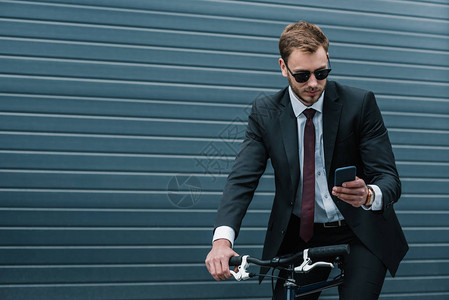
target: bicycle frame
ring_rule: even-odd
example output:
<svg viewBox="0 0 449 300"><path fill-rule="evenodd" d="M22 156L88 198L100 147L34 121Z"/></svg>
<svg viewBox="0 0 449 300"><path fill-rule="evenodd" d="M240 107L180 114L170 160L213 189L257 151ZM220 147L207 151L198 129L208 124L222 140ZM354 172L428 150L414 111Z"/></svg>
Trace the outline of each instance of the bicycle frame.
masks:
<svg viewBox="0 0 449 300"><path fill-rule="evenodd" d="M288 281L283 285L286 290L286 300L294 300L298 296L302 296L322 291L331 288L336 287L344 282L344 273L342 272L338 277L331 280L324 281L311 284L302 286L298 286L292 282ZM294 280L293 276L289 276L289 278Z"/></svg>
<svg viewBox="0 0 449 300"><path fill-rule="evenodd" d="M325 281L318 282L311 284L301 286L296 283L294 277L293 264L290 269L291 269L288 279L284 284L286 295L286 300L293 300L297 297L306 295L318 292L331 288L336 287L344 282L344 272L340 267L340 275L333 279Z"/></svg>

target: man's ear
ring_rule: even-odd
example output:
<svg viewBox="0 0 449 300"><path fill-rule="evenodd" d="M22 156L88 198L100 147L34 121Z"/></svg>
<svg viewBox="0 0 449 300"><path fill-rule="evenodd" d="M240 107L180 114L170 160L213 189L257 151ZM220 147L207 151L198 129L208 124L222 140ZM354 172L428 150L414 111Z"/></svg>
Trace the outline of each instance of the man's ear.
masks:
<svg viewBox="0 0 449 300"><path fill-rule="evenodd" d="M288 71L286 67L286 65L283 59L281 58L279 58L279 64L281 68L282 75L285 77L288 77Z"/></svg>

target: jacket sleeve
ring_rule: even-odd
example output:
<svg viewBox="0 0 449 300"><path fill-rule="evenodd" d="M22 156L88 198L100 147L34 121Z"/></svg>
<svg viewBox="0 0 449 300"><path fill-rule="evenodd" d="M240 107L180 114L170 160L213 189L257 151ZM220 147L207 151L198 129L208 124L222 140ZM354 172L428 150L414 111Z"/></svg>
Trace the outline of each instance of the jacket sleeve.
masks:
<svg viewBox="0 0 449 300"><path fill-rule="evenodd" d="M264 143L263 134L264 130L261 116L258 112L256 100L253 105L251 113L248 119L248 123L244 141L236 158L232 169L227 179L222 198L217 214L215 225L215 229L219 226L229 226L234 229L237 238L242 220L252 199L259 182L260 178L264 172L267 164L268 154Z"/></svg>
<svg viewBox="0 0 449 300"><path fill-rule="evenodd" d="M377 185L381 189L383 197L383 213L386 218L392 209L393 204L398 201L401 194L401 184L395 163L395 160L388 134L374 96L373 92L367 92L363 100L362 110L359 121L361 125L360 142L360 150L361 158L363 163L364 173L369 181L368 183Z"/></svg>

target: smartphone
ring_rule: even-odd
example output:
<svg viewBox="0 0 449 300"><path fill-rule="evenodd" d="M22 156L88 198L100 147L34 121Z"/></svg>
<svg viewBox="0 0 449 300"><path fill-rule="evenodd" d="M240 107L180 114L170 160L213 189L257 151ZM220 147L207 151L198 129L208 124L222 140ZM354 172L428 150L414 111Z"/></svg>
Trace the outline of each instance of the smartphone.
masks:
<svg viewBox="0 0 449 300"><path fill-rule="evenodd" d="M341 186L345 182L352 181L356 179L356 166L347 166L349 167L344 167L336 169L335 172L334 182L334 186Z"/></svg>

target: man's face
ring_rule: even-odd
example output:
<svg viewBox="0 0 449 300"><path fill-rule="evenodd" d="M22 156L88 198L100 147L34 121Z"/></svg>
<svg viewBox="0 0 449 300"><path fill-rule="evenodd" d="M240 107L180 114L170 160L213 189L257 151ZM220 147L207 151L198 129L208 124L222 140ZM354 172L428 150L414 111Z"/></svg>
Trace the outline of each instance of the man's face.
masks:
<svg viewBox="0 0 449 300"><path fill-rule="evenodd" d="M316 79L313 73L310 76L309 80L303 83L298 83L288 70L282 57L279 61L283 76L288 78L288 81L294 93L301 102L306 106L310 106L318 100L325 88L327 79L319 80ZM315 53L305 53L295 48L288 58L288 66L292 73L296 73L302 71L308 71L312 72L321 69L327 68L328 55L322 46Z"/></svg>

